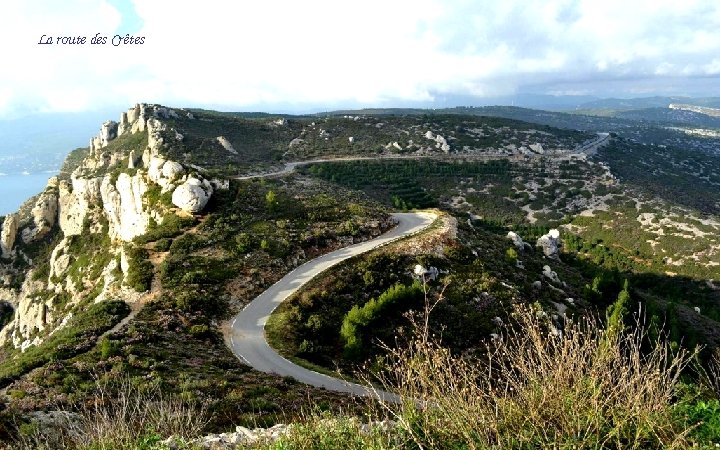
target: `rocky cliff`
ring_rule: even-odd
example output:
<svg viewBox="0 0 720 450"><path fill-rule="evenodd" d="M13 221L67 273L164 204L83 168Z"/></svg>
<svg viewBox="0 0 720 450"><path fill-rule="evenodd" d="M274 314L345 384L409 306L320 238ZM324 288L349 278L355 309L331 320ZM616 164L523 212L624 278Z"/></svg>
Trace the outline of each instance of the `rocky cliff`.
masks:
<svg viewBox="0 0 720 450"><path fill-rule="evenodd" d="M111 298L121 298L127 301L137 300L141 295L124 284L130 266L125 251L135 238L144 234L174 215L188 215L202 212L214 192L213 185L202 174L200 168L186 166L167 157L167 149L184 138L166 120L181 117L177 111L156 105L138 104L121 115L119 122L106 121L80 158L66 166L60 176L51 178L45 190L19 211L4 218L0 235L0 303L10 304L14 310L13 318L0 332L0 346L10 342L13 347L24 350L43 341L44 337L63 326L79 305ZM194 120L190 112L182 112L183 120Z"/></svg>

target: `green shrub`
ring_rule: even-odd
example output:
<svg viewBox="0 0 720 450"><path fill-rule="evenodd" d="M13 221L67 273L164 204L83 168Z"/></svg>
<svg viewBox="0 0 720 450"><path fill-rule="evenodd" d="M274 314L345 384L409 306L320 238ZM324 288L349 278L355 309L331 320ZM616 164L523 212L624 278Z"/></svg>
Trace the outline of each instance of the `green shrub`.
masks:
<svg viewBox="0 0 720 450"><path fill-rule="evenodd" d="M189 331L191 335L198 336L203 336L208 334L210 330L208 325L204 324L196 324L191 326Z"/></svg>
<svg viewBox="0 0 720 450"><path fill-rule="evenodd" d="M253 239L249 234L243 232L235 237L235 251L239 254L244 254L250 252L252 249L254 244Z"/></svg>
<svg viewBox="0 0 720 450"><path fill-rule="evenodd" d="M417 281L408 286L399 283L393 286L383 293L376 299L372 299L360 307L356 305L345 315L340 331L341 337L344 343L344 350L347 357L352 358L357 358L362 355L364 336L372 324L381 318L383 314L397 305L407 304L416 299L423 294L422 284Z"/></svg>
<svg viewBox="0 0 720 450"><path fill-rule="evenodd" d="M266 193L265 199L267 210L272 213L276 211L279 203L277 198L277 194L272 190L271 190Z"/></svg>
<svg viewBox="0 0 720 450"><path fill-rule="evenodd" d="M149 259L149 252L143 248L126 246L125 250L129 265L125 281L127 285L131 287L138 292L144 292L150 289L153 276L153 266Z"/></svg>
<svg viewBox="0 0 720 450"><path fill-rule="evenodd" d="M268 240L266 239L262 239L260 243L260 248L265 251L268 251L270 248L270 244Z"/></svg>
<svg viewBox="0 0 720 450"><path fill-rule="evenodd" d="M134 242L140 245L166 238L173 238L181 234L183 230L195 224L197 220L193 217L181 217L173 213L169 213L164 216L161 224L151 225L146 233L135 238Z"/></svg>
<svg viewBox="0 0 720 450"><path fill-rule="evenodd" d="M154 250L160 252L165 252L169 250L171 248L173 241L172 239L164 238L159 240L158 240L155 245Z"/></svg>
<svg viewBox="0 0 720 450"><path fill-rule="evenodd" d="M103 338L100 342L100 349L101 357L104 359L117 355L119 353L120 345L120 341L108 339L109 338Z"/></svg>
<svg viewBox="0 0 720 450"><path fill-rule="evenodd" d="M518 255L516 249L511 247L507 249L505 253L505 257L506 261L513 264L517 261L518 257Z"/></svg>
<svg viewBox="0 0 720 450"><path fill-rule="evenodd" d="M720 443L720 400L716 399L708 400L683 401L676 405L674 411L676 418L688 427L694 427L691 432L691 436L698 444L712 445L716 443Z"/></svg>

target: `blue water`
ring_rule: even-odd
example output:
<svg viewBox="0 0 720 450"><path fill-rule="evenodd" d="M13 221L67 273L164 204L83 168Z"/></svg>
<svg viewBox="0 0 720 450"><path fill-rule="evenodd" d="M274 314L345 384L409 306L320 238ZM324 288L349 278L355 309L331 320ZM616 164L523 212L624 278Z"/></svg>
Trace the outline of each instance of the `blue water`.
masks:
<svg viewBox="0 0 720 450"><path fill-rule="evenodd" d="M43 191L49 178L55 175L54 173L41 173L43 172L25 175L21 174L0 174L0 216L17 211L20 205L26 201L30 197Z"/></svg>

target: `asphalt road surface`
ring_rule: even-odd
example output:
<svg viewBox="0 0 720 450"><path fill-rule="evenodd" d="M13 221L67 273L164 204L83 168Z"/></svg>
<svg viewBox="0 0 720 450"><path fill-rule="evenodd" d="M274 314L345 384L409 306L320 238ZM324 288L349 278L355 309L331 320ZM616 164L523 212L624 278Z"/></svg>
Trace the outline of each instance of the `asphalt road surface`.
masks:
<svg viewBox="0 0 720 450"><path fill-rule="evenodd" d="M231 322L230 337L231 349L240 359L255 369L263 372L289 376L299 381L313 386L356 395L377 395L387 400L394 400L395 396L372 388L348 382L309 370L291 362L280 355L268 345L265 336L264 327L272 311L291 295L322 272L346 259L369 251L380 246L425 229L436 219L437 215L427 212L392 214L399 223L395 228L374 239L334 251L307 262L290 272L247 305Z"/></svg>

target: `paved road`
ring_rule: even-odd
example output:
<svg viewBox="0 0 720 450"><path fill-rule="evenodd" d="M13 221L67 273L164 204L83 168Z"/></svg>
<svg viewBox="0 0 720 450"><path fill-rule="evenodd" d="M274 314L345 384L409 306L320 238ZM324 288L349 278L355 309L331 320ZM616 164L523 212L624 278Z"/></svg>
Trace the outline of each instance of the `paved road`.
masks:
<svg viewBox="0 0 720 450"><path fill-rule="evenodd" d="M326 162L359 161L374 160L418 159L418 156L410 156L399 155L395 156L380 156L364 157L360 156L354 157L353 156L345 157L328 158L316 159L305 161L290 162L286 163L282 169L273 172L239 176L234 178L238 180L246 180L260 178L270 178L287 174L292 172L299 166L309 165Z"/></svg>
<svg viewBox="0 0 720 450"><path fill-rule="evenodd" d="M584 153L589 156L597 153L598 148L602 147L606 145L610 142L610 133L604 132L597 132L597 138L590 142L583 144L574 150L578 153Z"/></svg>
<svg viewBox="0 0 720 450"><path fill-rule="evenodd" d="M417 213L397 213L392 215L399 221L397 227L374 239L337 250L312 260L293 270L251 302L231 321L230 336L231 349L242 361L259 371L292 377L301 382L330 390L358 395L379 395L388 400L397 399L394 395L378 391L374 391L370 388L317 373L294 364L281 356L269 346L265 338L264 327L272 311L291 295L317 275L346 259L366 252L395 240L423 230L438 217L433 213L419 212Z"/></svg>

